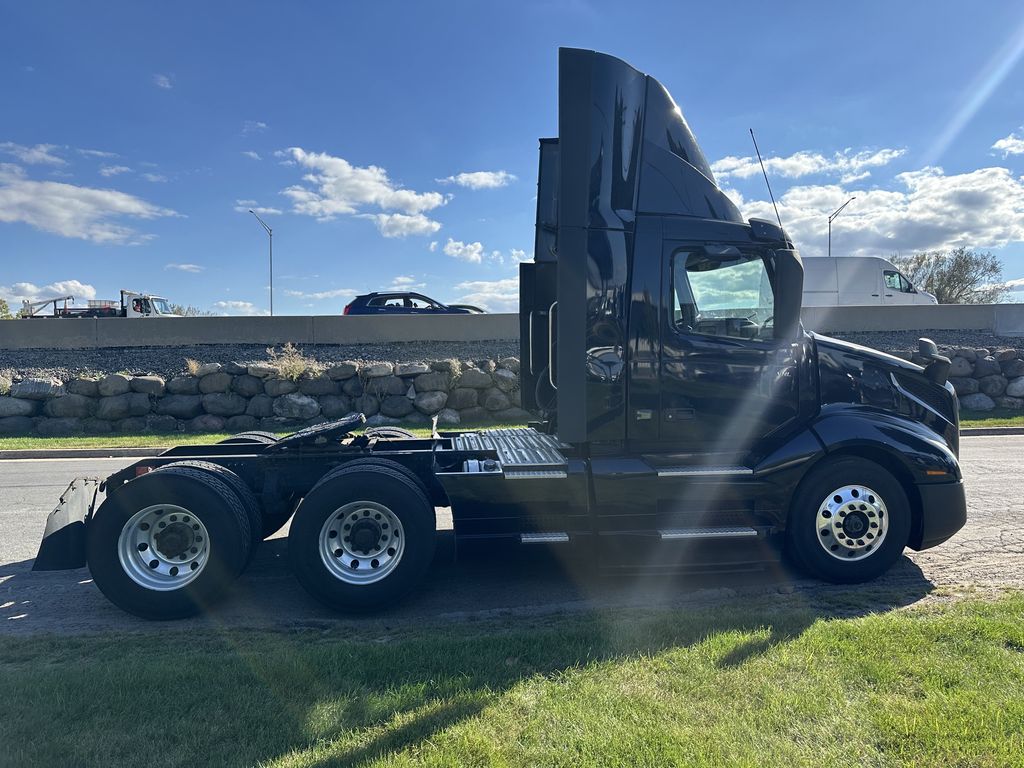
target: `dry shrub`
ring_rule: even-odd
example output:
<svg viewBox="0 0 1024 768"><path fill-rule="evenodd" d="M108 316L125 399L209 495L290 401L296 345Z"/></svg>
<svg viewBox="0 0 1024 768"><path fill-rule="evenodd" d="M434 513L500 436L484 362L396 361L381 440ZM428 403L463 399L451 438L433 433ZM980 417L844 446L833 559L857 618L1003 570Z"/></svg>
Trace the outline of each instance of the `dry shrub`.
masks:
<svg viewBox="0 0 1024 768"><path fill-rule="evenodd" d="M201 365L200 361L190 358L185 358L185 365L187 370L189 374L193 376L197 375L197 373Z"/></svg>
<svg viewBox="0 0 1024 768"><path fill-rule="evenodd" d="M289 342L279 350L273 347L268 347L266 351L270 362L279 369L281 378L298 381L307 370L317 371L321 366L315 361L305 357L302 351Z"/></svg>

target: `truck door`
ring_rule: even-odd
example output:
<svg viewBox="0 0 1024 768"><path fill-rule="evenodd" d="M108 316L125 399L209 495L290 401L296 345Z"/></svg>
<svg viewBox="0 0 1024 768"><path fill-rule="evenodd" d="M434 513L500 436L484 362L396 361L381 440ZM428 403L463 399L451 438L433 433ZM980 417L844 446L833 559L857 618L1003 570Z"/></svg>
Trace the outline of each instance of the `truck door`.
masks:
<svg viewBox="0 0 1024 768"><path fill-rule="evenodd" d="M667 243L663 272L663 321L662 336L660 434L662 444L678 452L735 454L745 452L757 441L786 426L798 416L797 351L788 340L775 340L772 252L757 248L692 246Z"/></svg>

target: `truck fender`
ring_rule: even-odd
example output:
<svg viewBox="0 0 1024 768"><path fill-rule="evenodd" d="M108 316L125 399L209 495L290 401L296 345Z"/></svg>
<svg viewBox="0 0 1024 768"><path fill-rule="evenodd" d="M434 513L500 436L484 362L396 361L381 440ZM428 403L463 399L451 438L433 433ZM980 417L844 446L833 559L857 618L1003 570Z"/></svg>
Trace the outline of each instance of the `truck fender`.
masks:
<svg viewBox="0 0 1024 768"><path fill-rule="evenodd" d="M102 499L99 479L78 477L74 479L61 496L57 506L48 516L42 540L32 567L32 571L43 571L77 569L86 566L86 523Z"/></svg>
<svg viewBox="0 0 1024 768"><path fill-rule="evenodd" d="M955 454L940 436L919 422L902 416L858 405L843 406L824 410L809 426L821 442L827 454L846 453L877 457L893 464L915 484L944 483L962 480L960 468Z"/></svg>

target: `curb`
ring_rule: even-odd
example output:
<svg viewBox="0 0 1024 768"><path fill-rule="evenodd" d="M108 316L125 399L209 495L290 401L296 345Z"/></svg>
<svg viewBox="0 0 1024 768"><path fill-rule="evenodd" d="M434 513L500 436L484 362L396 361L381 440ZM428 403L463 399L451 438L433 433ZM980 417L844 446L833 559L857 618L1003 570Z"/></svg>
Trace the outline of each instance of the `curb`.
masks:
<svg viewBox="0 0 1024 768"><path fill-rule="evenodd" d="M1024 435L1024 427L977 427L975 428L963 428L959 431L961 436L999 436Z"/></svg>
<svg viewBox="0 0 1024 768"><path fill-rule="evenodd" d="M156 447L152 448L137 447L133 448L53 449L5 450L0 450L0 460L25 459L79 459L133 457L146 457L157 456L165 451L168 447Z"/></svg>

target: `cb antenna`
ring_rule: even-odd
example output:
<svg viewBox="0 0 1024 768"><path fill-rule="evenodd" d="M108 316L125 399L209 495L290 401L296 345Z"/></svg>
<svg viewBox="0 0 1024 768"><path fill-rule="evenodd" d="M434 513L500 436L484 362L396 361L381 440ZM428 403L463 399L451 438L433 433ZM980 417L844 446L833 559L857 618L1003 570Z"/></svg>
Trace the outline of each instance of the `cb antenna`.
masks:
<svg viewBox="0 0 1024 768"><path fill-rule="evenodd" d="M749 128L749 130L762 171L771 200L779 223L780 229L784 229L779 214L776 202L773 195L763 161L761 157L753 130Z"/></svg>

